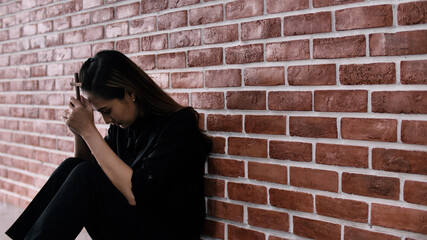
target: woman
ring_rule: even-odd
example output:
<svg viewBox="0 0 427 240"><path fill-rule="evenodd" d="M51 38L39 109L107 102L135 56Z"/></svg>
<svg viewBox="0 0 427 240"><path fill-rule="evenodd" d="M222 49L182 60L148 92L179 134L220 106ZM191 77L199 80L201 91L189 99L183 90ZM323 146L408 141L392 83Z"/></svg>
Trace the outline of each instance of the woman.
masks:
<svg viewBox="0 0 427 240"><path fill-rule="evenodd" d="M84 226L93 239L162 239L199 239L205 212L203 180L204 164L211 145L207 137L198 129L198 116L194 109L182 107L156 85L151 78L126 56L116 51L101 51L84 63L80 71L81 87L87 98L81 97L81 101L71 97L68 110L63 116L66 124L75 135L75 157L65 160L55 171L42 189L19 218L6 233L13 239L75 239ZM107 136L103 139L94 124L92 108L99 111L110 126Z"/></svg>

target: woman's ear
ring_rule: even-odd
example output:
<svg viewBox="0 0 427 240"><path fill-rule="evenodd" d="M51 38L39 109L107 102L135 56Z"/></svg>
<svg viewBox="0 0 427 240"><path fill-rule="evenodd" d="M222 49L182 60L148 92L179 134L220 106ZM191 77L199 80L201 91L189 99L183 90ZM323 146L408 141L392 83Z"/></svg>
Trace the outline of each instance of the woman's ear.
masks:
<svg viewBox="0 0 427 240"><path fill-rule="evenodd" d="M133 102L135 102L136 97L135 96L135 92L129 89L126 90L126 94L128 94L128 95Z"/></svg>

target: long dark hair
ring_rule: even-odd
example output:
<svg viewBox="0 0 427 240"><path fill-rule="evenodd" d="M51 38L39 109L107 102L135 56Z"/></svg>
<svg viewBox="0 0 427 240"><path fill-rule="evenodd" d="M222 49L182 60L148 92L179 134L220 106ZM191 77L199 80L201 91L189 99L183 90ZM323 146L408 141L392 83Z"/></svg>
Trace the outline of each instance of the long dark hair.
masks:
<svg viewBox="0 0 427 240"><path fill-rule="evenodd" d="M183 107L159 87L148 75L126 56L120 52L112 50L105 50L97 53L93 58L89 58L82 66L79 73L83 91L87 91L107 100L116 99L123 99L127 90L134 90L137 105L144 116L148 116L152 115L159 116L169 116L178 111L185 108L194 114L195 123L198 127L199 114L191 107ZM210 138L200 131L203 138L206 142L210 152L212 142Z"/></svg>
<svg viewBox="0 0 427 240"><path fill-rule="evenodd" d="M140 109L146 115L151 115L164 116L169 115L183 108L184 107L179 104L158 86L148 75L126 56L120 52L112 50L105 50L97 53L93 58L89 58L82 66L80 70L80 80L82 83L82 90L87 91L107 100L116 99L124 99L126 89L134 91L137 103Z"/></svg>

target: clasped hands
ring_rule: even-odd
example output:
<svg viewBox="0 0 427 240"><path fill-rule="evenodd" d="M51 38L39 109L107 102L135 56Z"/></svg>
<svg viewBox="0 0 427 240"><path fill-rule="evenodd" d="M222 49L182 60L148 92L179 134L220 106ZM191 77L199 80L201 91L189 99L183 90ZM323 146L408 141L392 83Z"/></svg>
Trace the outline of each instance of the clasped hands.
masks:
<svg viewBox="0 0 427 240"><path fill-rule="evenodd" d="M74 134L82 136L84 134L96 129L94 122L94 116L92 107L88 99L81 96L81 102L72 96L68 104L69 109L66 110L63 114L63 120L65 123Z"/></svg>

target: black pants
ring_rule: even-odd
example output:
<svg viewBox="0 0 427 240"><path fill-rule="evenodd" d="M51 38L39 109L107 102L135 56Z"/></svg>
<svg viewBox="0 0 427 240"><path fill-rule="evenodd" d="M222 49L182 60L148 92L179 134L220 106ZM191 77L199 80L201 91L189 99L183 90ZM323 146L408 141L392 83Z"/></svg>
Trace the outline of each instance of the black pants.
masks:
<svg viewBox="0 0 427 240"><path fill-rule="evenodd" d="M45 240L56 239L75 239L85 226L92 239L141 239L137 234L142 232L141 225L141 218L137 213L136 208L129 205L125 198L110 181L98 165L76 158L69 158L64 161L53 173L47 182L22 214L6 233L11 239L41 239Z"/></svg>

